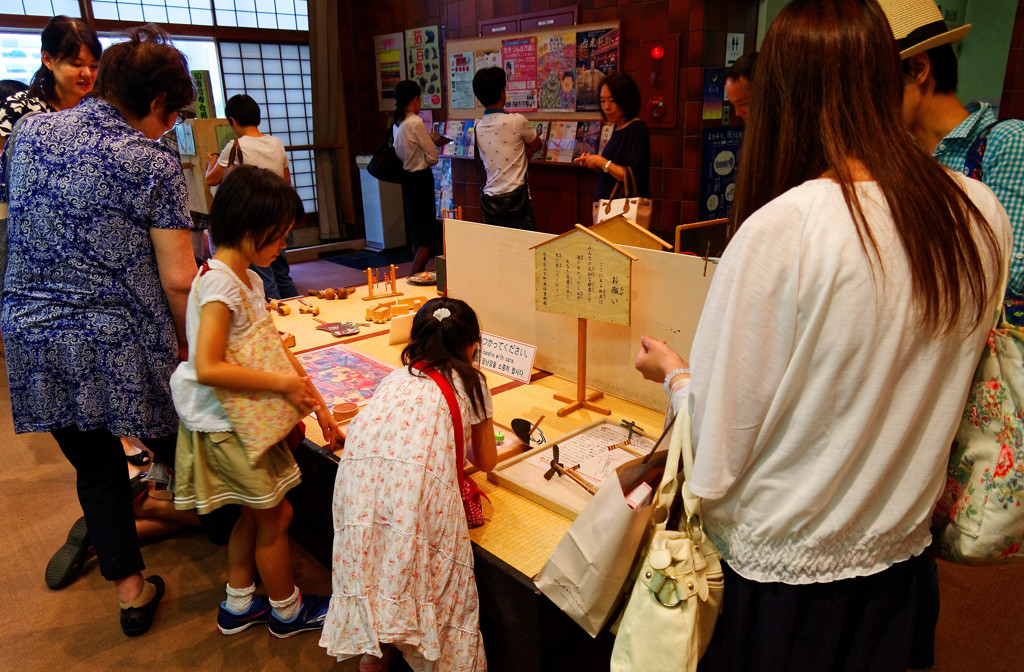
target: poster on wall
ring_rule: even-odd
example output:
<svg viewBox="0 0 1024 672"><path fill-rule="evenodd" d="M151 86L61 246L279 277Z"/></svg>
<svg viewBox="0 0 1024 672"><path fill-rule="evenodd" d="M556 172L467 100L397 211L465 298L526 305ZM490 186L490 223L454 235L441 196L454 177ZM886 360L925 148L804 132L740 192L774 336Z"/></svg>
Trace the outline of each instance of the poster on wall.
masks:
<svg viewBox="0 0 1024 672"><path fill-rule="evenodd" d="M474 73L484 68L491 67L502 67L502 59L501 50L497 48L481 48L474 51Z"/></svg>
<svg viewBox="0 0 1024 672"><path fill-rule="evenodd" d="M440 33L439 28L435 25L405 31L407 78L417 82L422 90L422 107L428 109L437 109L441 108L442 75Z"/></svg>
<svg viewBox="0 0 1024 672"><path fill-rule="evenodd" d="M703 134L703 149L702 154L700 216L701 220L715 219L729 216L734 198L735 182L743 131L742 127L720 127L705 130Z"/></svg>
<svg viewBox="0 0 1024 672"><path fill-rule="evenodd" d="M474 56L473 51L451 53L449 57L450 87L450 104L451 108L468 109L474 108L476 102L472 87L473 77L476 71L473 66Z"/></svg>
<svg viewBox="0 0 1024 672"><path fill-rule="evenodd" d="M724 69L708 67L704 70L703 104L702 119L707 120L722 119L725 93L724 88Z"/></svg>
<svg viewBox="0 0 1024 672"><path fill-rule="evenodd" d="M544 111L574 111L576 107L575 67L576 59L576 34L571 32L550 35L539 38L537 48L537 66L539 86L539 110Z"/></svg>
<svg viewBox="0 0 1024 672"><path fill-rule="evenodd" d="M405 71L403 36L401 32L374 36L378 96L379 102L379 111L391 111L395 110L394 89L395 85L406 77Z"/></svg>
<svg viewBox="0 0 1024 672"><path fill-rule="evenodd" d="M538 110L537 91L537 36L502 40L502 54L503 66L506 72L506 112L530 112Z"/></svg>
<svg viewBox="0 0 1024 672"><path fill-rule="evenodd" d="M577 32L576 37L577 48L576 59L576 112L600 111L600 85L605 76L618 68L619 32L617 28L603 29Z"/></svg>

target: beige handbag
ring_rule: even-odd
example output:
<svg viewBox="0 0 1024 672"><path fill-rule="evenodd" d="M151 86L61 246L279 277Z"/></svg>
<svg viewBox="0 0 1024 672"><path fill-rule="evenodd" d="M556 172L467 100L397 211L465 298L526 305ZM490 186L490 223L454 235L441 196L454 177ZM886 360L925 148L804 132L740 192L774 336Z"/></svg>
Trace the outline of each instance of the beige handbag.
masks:
<svg viewBox="0 0 1024 672"><path fill-rule="evenodd" d="M265 391L243 391L214 388L216 396L243 446L249 463L254 466L267 449L285 439L301 418L298 409L281 393ZM255 315L246 299L245 309L251 321L249 328L235 340L227 343L224 358L226 362L252 369L285 374L294 374L295 370L287 356L271 314L268 310L262 315ZM246 296L244 286L233 274L229 273L242 290L242 297ZM202 275L209 270L208 264L203 263ZM194 293L198 302L198 292Z"/></svg>
<svg viewBox="0 0 1024 672"><path fill-rule="evenodd" d="M711 639L722 602L724 583L720 553L704 532L701 517L701 499L689 492L688 481L692 471L691 420L688 409L684 407L679 411L673 431L664 475L656 496L652 535L620 624L614 645L610 666L611 672L694 672ZM676 530L669 529L671 506L680 490L677 470L680 452L684 462L685 480L682 484L682 517Z"/></svg>
<svg viewBox="0 0 1024 672"><path fill-rule="evenodd" d="M608 198L595 201L593 205L593 220L594 224L619 215L624 216L645 229L650 229L650 221L653 204L650 198L639 197L635 179L631 167L625 167L626 175L625 185L623 189L623 197L616 198L620 186L624 186L622 182L617 182Z"/></svg>

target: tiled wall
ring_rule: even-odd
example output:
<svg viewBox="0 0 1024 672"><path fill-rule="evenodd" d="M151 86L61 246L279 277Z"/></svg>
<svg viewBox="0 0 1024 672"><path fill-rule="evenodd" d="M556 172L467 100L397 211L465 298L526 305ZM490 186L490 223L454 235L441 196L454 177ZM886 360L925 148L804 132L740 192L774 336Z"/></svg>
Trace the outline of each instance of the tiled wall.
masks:
<svg viewBox="0 0 1024 672"><path fill-rule="evenodd" d="M1004 90L1000 108L1000 118L1009 118L1024 119L1024 0L1021 0L1018 5L1011 41L1004 83Z"/></svg>
<svg viewBox="0 0 1024 672"><path fill-rule="evenodd" d="M758 0L377 0L348 3L352 43L346 50L343 62L351 144L355 154L370 154L384 134L385 115L377 110L372 36L430 24L444 25L446 39L475 37L479 20L575 5L580 7L580 24L615 20L622 22L622 68L637 80L641 77L639 46L642 36L673 34L680 35L679 104L675 128L651 130L651 187L655 205L651 228L671 242L676 224L697 220L700 183L699 165L703 66L723 64L726 32L745 32L747 49L754 49ZM578 221L588 222L597 176L574 167L533 163L530 167L530 183L541 229L560 234ZM479 208L480 181L473 161L453 159L454 198L467 219L481 219ZM435 111L435 119L444 120L444 110Z"/></svg>

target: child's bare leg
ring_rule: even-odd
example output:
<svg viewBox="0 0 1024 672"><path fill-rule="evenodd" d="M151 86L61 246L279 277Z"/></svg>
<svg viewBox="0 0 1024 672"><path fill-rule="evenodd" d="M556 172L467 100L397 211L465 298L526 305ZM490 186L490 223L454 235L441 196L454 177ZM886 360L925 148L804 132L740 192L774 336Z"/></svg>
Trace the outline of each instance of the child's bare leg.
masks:
<svg viewBox="0 0 1024 672"><path fill-rule="evenodd" d="M243 509L255 519L255 561L270 599L276 601L284 601L293 595L295 589L290 552L288 531L292 516L292 508L286 499L271 509Z"/></svg>
<svg viewBox="0 0 1024 672"><path fill-rule="evenodd" d="M231 533L228 544L228 586L238 589L247 588L254 584L255 570L255 550L257 525L251 509L242 506L240 515Z"/></svg>

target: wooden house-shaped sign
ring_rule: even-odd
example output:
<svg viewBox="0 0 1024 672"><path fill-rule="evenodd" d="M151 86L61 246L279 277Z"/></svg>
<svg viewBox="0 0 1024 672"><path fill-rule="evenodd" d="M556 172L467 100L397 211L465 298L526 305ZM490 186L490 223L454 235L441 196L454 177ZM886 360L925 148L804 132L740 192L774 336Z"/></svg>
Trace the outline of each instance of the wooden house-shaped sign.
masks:
<svg viewBox="0 0 1024 672"><path fill-rule="evenodd" d="M630 286L631 264L637 258L595 232L577 223L574 229L534 247L535 257L535 301L537 310L580 318L625 325L630 324Z"/></svg>
<svg viewBox="0 0 1024 672"><path fill-rule="evenodd" d="M660 251L665 250L671 250L672 246L646 229L638 225L632 220L621 215L617 215L590 226L589 230L597 234L606 240L617 245L624 245Z"/></svg>

